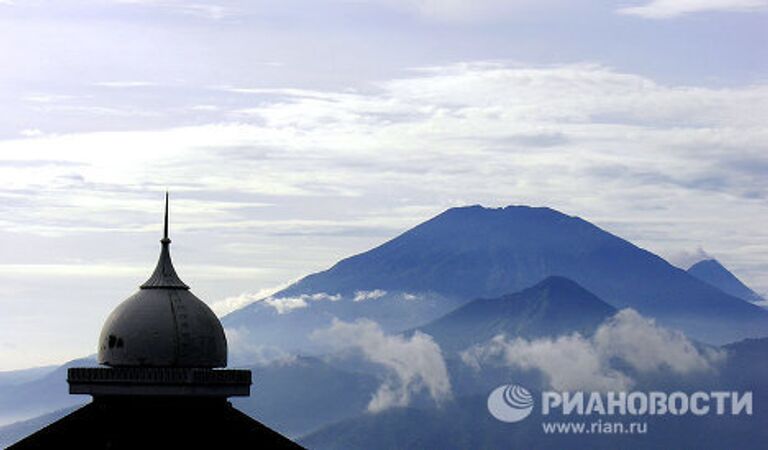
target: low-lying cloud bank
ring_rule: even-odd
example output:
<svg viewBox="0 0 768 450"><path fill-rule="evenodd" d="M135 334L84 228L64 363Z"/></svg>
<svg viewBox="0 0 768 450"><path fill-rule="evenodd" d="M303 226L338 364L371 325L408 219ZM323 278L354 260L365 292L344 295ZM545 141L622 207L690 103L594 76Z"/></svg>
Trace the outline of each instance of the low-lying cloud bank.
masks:
<svg viewBox="0 0 768 450"><path fill-rule="evenodd" d="M682 333L664 328L631 309L624 309L599 327L594 336L587 338L577 333L561 337L530 340L519 338L509 339L504 336L497 336L485 344L472 347L461 354L462 360L467 364L478 369L485 363L506 365L522 369L537 369L545 375L551 387L560 390L624 390L630 388L635 382L631 375L617 368L614 363L619 360L638 374L650 374L664 370L683 375L713 371L725 357L724 352L698 348Z"/></svg>
<svg viewBox="0 0 768 450"><path fill-rule="evenodd" d="M448 371L440 348L429 335L417 332L411 337L396 335L386 335L377 323L369 320L363 319L350 323L335 319L328 329L315 331L312 335L314 339L328 344L337 349L352 348L359 349L367 360L380 365L388 369L389 375L379 387L367 407L368 411L374 413L393 407L400 407L409 405L414 394L425 390L437 404L450 398L452 394Z"/></svg>

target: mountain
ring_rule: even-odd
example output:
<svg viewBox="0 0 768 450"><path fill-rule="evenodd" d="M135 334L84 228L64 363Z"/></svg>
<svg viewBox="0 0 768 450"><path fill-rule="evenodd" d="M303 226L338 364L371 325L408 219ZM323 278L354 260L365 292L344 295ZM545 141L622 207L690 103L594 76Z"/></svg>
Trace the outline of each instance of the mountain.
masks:
<svg viewBox="0 0 768 450"><path fill-rule="evenodd" d="M25 369L0 372L0 389L5 386L11 386L25 383L40 378L56 369L57 366L44 366Z"/></svg>
<svg viewBox="0 0 768 450"><path fill-rule="evenodd" d="M591 334L599 324L614 314L617 310L566 277L552 276L532 287L519 292L491 299L477 299L418 329L434 338L444 351L460 351L472 345L487 341L499 334L529 338L556 336L573 332L584 334Z"/></svg>
<svg viewBox="0 0 768 450"><path fill-rule="evenodd" d="M399 332L427 323L475 298L493 298L530 287L553 275L568 277L616 308L630 307L705 342L722 343L765 334L768 330L768 312L703 282L659 257L580 218L566 215L552 209L515 206L495 209L472 206L450 209L372 250L344 259L325 271L309 275L266 301L259 301L223 317L224 327L247 330L255 343L287 349L312 350L311 331L329 325L333 317L348 320L364 317L377 321L389 332Z"/></svg>
<svg viewBox="0 0 768 450"><path fill-rule="evenodd" d="M750 302L758 302L763 300L762 297L747 286L732 273L723 266L720 262L715 259L708 259L697 262L686 271L691 275L721 290L726 293Z"/></svg>
<svg viewBox="0 0 768 450"><path fill-rule="evenodd" d="M85 367L96 366L95 358L86 358L72 361L49 372L40 378L14 385L0 387L0 424L5 424L30 418L59 409L65 408L86 403L91 399L86 396L70 396L66 380L67 368L72 367Z"/></svg>

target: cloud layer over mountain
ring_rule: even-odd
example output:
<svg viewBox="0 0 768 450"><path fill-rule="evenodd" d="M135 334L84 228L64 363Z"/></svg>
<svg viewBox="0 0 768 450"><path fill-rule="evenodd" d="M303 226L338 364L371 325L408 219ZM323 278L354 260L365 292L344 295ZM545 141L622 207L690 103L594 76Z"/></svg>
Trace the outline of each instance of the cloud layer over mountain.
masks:
<svg viewBox="0 0 768 450"><path fill-rule="evenodd" d="M475 346L462 353L464 363L476 368L484 364L500 364L523 369L537 369L545 375L551 387L558 390L626 390L632 387L635 381L630 373L617 367L615 363L617 359L639 374L651 374L665 370L679 375L683 375L714 371L727 355L720 351L698 348L683 334L659 326L629 308L621 311L600 327L592 337L584 337L578 334L549 338L530 340L497 336L486 344Z"/></svg>

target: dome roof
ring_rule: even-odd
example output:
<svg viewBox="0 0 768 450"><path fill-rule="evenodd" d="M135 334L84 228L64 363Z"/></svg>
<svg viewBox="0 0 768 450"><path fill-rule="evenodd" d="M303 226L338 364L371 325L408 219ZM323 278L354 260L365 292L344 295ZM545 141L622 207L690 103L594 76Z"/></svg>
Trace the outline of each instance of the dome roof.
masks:
<svg viewBox="0 0 768 450"><path fill-rule="evenodd" d="M195 367L206 368L225 367L227 363L227 347L226 338L220 321L206 304L189 291L189 287L180 280L173 267L169 251L168 226L168 206L166 193L165 230L160 257L152 276L141 286L140 290L117 306L105 322L99 339L98 362L110 366Z"/></svg>

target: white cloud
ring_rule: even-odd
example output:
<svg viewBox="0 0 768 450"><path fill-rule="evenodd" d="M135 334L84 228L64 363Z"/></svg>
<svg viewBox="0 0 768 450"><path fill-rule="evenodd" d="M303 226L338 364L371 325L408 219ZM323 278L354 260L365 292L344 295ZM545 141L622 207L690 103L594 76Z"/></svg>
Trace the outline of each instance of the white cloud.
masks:
<svg viewBox="0 0 768 450"><path fill-rule="evenodd" d="M268 288L264 288L252 293L243 293L239 295L229 297L213 302L210 306L213 311L220 317L230 313L231 312L246 306L252 303L271 296L276 293L284 289L294 282L296 280Z"/></svg>
<svg viewBox="0 0 768 450"><path fill-rule="evenodd" d="M641 6L624 7L617 11L623 14L636 15L646 18L655 19L663 19L676 17L687 14L702 12L745 12L761 10L768 8L768 0L653 0Z"/></svg>
<svg viewBox="0 0 768 450"><path fill-rule="evenodd" d="M219 106L206 104L203 104L199 105L195 105L190 108L195 111L214 112L218 111L221 109Z"/></svg>
<svg viewBox="0 0 768 450"><path fill-rule="evenodd" d="M451 397L451 387L447 369L440 348L429 335L418 332L408 338L399 335L391 336L385 334L377 323L369 320L359 320L351 324L335 319L330 327L313 333L313 339L329 344L337 349L356 348L370 361L389 369L391 377L385 380L374 395L368 405L368 411L375 413L393 407L406 406L410 404L413 394L426 390L434 401L439 403Z"/></svg>
<svg viewBox="0 0 768 450"><path fill-rule="evenodd" d="M269 297L263 299L262 302L267 305L273 308L280 314L285 314L297 309L307 308L310 302L325 301L330 301L332 302L341 300L342 296L339 294L333 294L333 295L322 292L320 293L308 294L304 294L294 297L281 297L277 298Z"/></svg>
<svg viewBox="0 0 768 450"><path fill-rule="evenodd" d="M209 19L218 20L237 15L241 12L240 8L226 5L227 1L211 2L198 2L182 0L114 0L115 3L128 6L141 7L152 7L172 12L191 15Z"/></svg>
<svg viewBox="0 0 768 450"><path fill-rule="evenodd" d="M308 304L307 301L301 297L286 297L277 299L269 297L264 299L263 303L274 308L278 314L285 314L297 309L307 308Z"/></svg>
<svg viewBox="0 0 768 450"><path fill-rule="evenodd" d="M705 349L699 350L683 333L656 325L654 320L645 318L632 309L626 309L619 312L600 327L592 338L595 347L601 355L605 355L606 359L619 358L641 373L649 373L667 369L678 374L685 374L710 371L725 357L724 353L715 350Z"/></svg>
<svg viewBox="0 0 768 450"><path fill-rule="evenodd" d="M387 293L386 291L377 289L370 291L361 290L355 292L353 300L355 302L359 302L369 300L373 300L378 299L385 296Z"/></svg>
<svg viewBox="0 0 768 450"><path fill-rule="evenodd" d="M569 3L562 0L357 0L361 2L377 3L391 8L395 8L431 19L454 22L481 21L497 20L503 18L541 10L554 10Z"/></svg>
<svg viewBox="0 0 768 450"><path fill-rule="evenodd" d="M96 83L96 86L114 88L130 88L153 87L158 85L152 82L146 81L124 80L116 80L114 81L108 81L100 82Z"/></svg>
<svg viewBox="0 0 768 450"><path fill-rule="evenodd" d="M699 247L692 251L686 250L682 250L663 255L669 262L678 267L686 270L694 264L703 260L712 259L714 257L701 247Z"/></svg>
<svg viewBox="0 0 768 450"><path fill-rule="evenodd" d="M217 316L221 317L234 311L265 297L259 293L243 293L239 295L227 297L210 304L211 309L215 312Z"/></svg>
<svg viewBox="0 0 768 450"><path fill-rule="evenodd" d="M44 132L41 130L36 128L33 128L29 129L25 129L21 130L20 134L25 137L39 137L44 135Z"/></svg>
<svg viewBox="0 0 768 450"><path fill-rule="evenodd" d="M40 93L36 94L33 94L23 97L23 101L34 103L50 103L61 102L73 99L73 96L65 95L57 95L49 94Z"/></svg>
<svg viewBox="0 0 768 450"><path fill-rule="evenodd" d="M624 309L599 327L594 336L587 338L577 334L552 338L529 340L518 338L510 340L503 336L497 336L487 343L470 348L461 354L464 362L475 367L487 362L504 364L524 369L538 369L546 376L552 388L560 390L626 390L635 383L631 376L614 367L613 363L617 358L639 373L646 374L666 370L682 375L714 370L725 357L723 352L711 350L699 350L682 334L659 326L630 309Z"/></svg>
<svg viewBox="0 0 768 450"><path fill-rule="evenodd" d="M754 302L754 304L766 309L768 309L768 300L764 300L762 301ZM766 297L765 293L761 296Z"/></svg>

